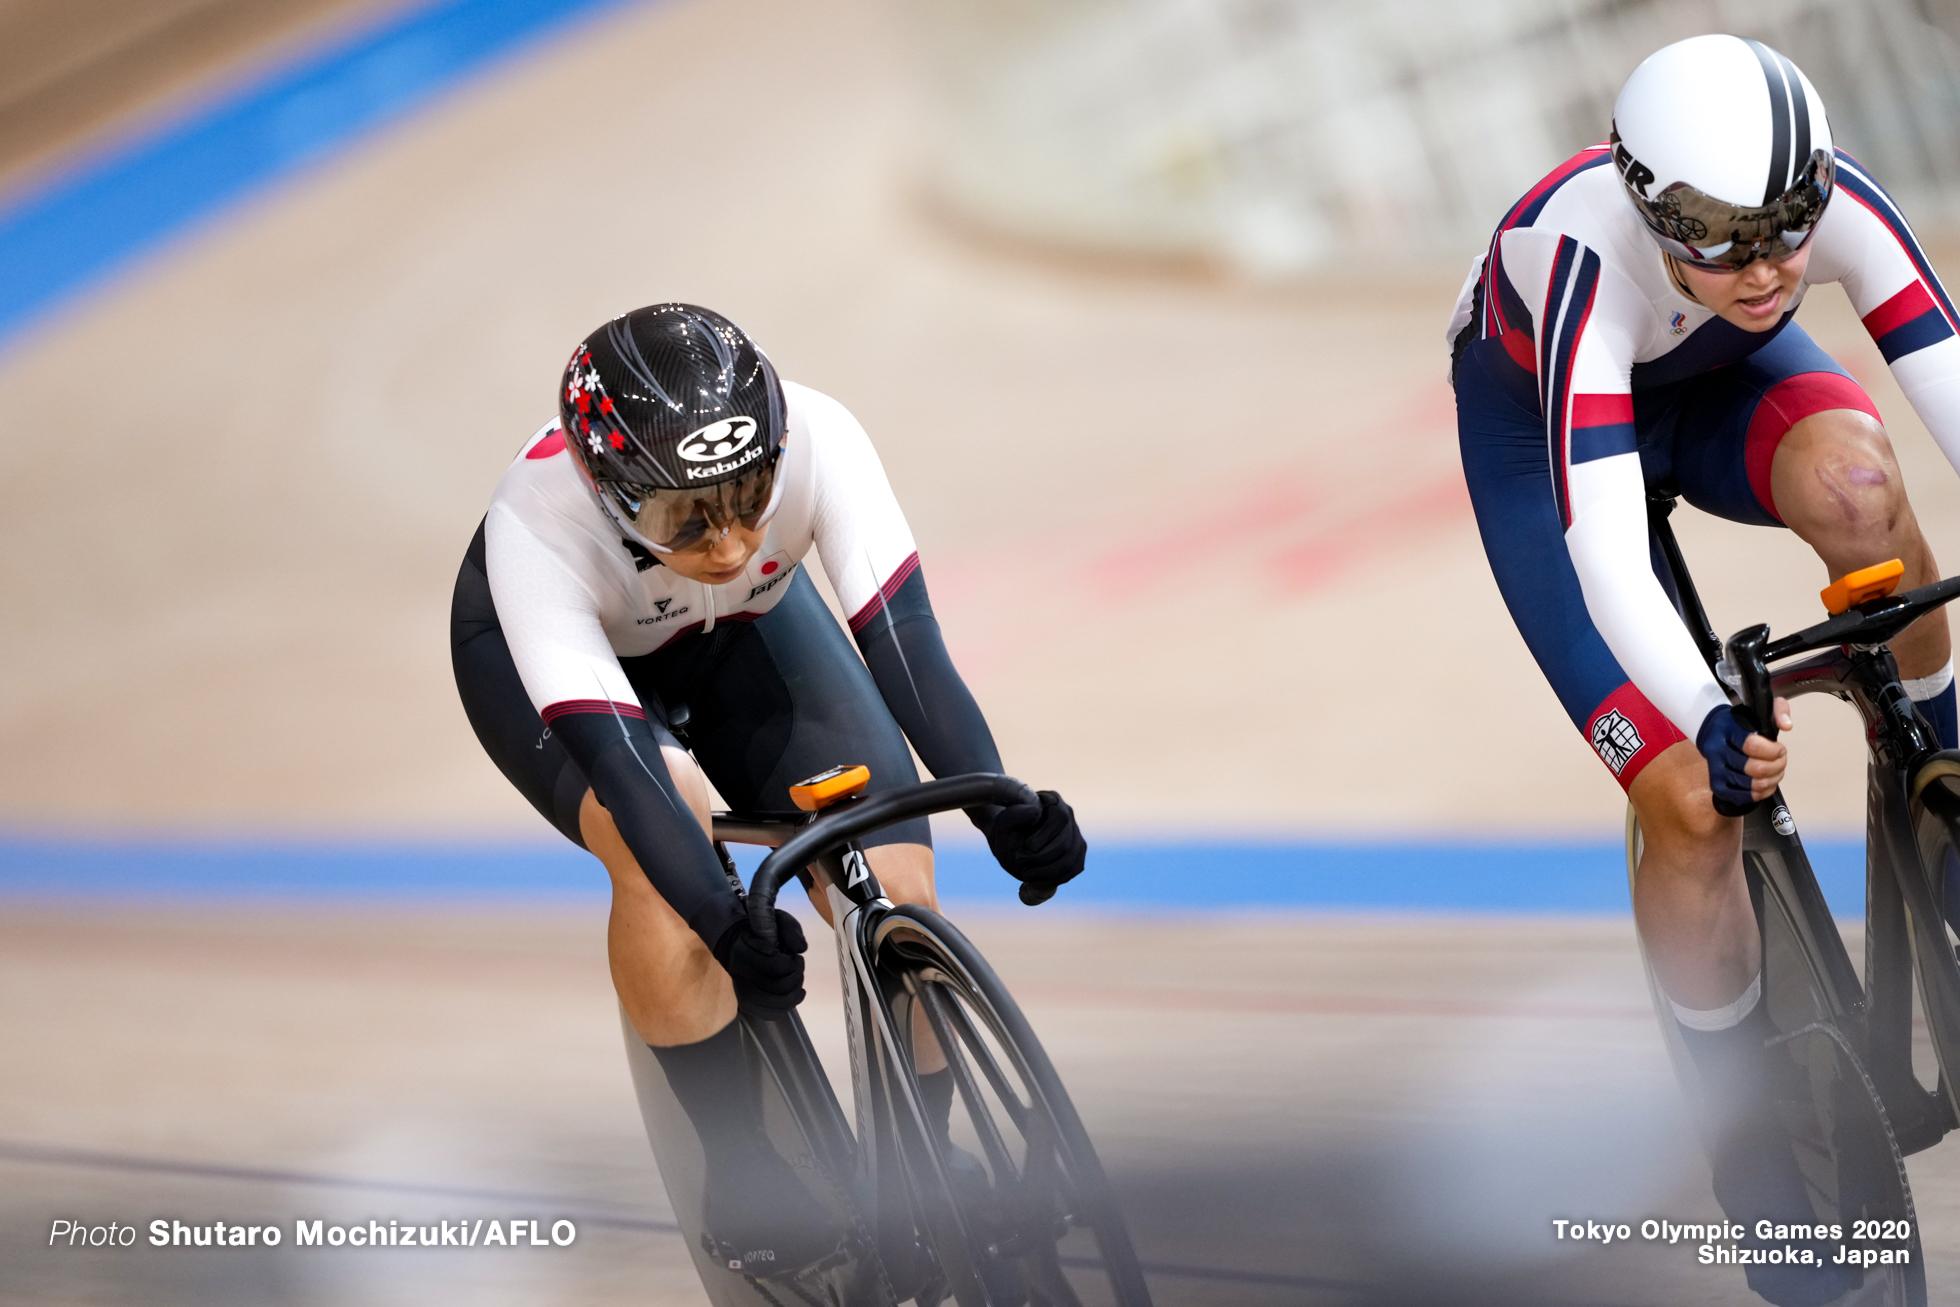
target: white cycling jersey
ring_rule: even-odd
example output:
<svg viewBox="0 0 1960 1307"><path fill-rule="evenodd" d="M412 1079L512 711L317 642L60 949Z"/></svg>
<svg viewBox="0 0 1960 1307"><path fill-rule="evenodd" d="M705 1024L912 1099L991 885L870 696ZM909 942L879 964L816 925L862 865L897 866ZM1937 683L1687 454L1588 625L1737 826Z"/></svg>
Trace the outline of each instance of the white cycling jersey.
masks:
<svg viewBox="0 0 1960 1307"><path fill-rule="evenodd" d="M1657 244L1627 197L1603 144L1570 159L1518 202L1471 269L1449 326L1452 342L1474 318L1478 338L1499 338L1512 359L1536 376L1552 457L1553 489L1589 615L1632 683L1692 741L1710 709L1727 702L1652 571L1644 480L1634 435L1632 395L1738 361L1764 341L1717 317L1675 288ZM1811 284L1841 283L1915 409L1957 470L1960 463L1960 320L1896 205L1849 156L1838 152L1836 191L1809 242L1806 273L1787 310L1793 314Z"/></svg>
<svg viewBox="0 0 1960 1307"><path fill-rule="evenodd" d="M715 587L683 578L646 551L627 544L579 474L555 420L532 437L499 481L485 523L486 571L495 608L513 660L534 707L549 721L552 705L596 701L641 706L618 660L652 652L685 634L726 622L755 620L779 602L801 561L814 545L855 632L871 619L918 565L915 543L869 438L847 409L821 392L784 382L788 439L782 456L780 497L759 549L741 578Z"/></svg>

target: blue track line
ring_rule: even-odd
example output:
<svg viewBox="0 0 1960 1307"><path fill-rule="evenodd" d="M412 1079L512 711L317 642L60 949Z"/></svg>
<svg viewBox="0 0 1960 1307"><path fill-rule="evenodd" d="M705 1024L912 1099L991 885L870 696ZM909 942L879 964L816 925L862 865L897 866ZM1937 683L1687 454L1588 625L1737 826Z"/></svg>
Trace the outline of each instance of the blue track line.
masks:
<svg viewBox="0 0 1960 1307"><path fill-rule="evenodd" d="M620 7L628 0L436 0L295 59L178 118L91 158L0 203L0 346L45 312L256 191L336 153L369 132L400 118L461 83L583 20Z"/></svg>
<svg viewBox="0 0 1960 1307"><path fill-rule="evenodd" d="M1621 848L1610 842L1140 842L1097 839L1085 875L1061 890L1057 904L1103 910L1277 909L1416 912L1625 914L1630 907ZM0 836L0 900L65 899L363 902L377 900L504 902L534 900L603 903L607 879L595 861L568 843L514 841L497 845L268 841L116 841ZM937 851L939 893L956 904L1013 905L1015 886L980 845L948 843ZM1863 846L1857 840L1812 840L1805 845L1833 910L1844 919L1863 917ZM760 850L734 849L746 874L760 861Z"/></svg>

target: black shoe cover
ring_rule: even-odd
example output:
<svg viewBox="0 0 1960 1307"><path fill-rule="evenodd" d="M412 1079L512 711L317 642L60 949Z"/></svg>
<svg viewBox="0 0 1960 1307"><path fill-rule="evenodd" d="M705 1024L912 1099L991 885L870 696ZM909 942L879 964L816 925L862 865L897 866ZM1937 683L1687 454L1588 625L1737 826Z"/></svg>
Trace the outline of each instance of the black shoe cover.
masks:
<svg viewBox="0 0 1960 1307"><path fill-rule="evenodd" d="M754 1277L791 1274L827 1257L839 1248L843 1234L835 1218L789 1165L768 1144L759 1141L727 1158L710 1160L706 1177L703 1219L707 1243L728 1268Z"/></svg>
<svg viewBox="0 0 1960 1307"><path fill-rule="evenodd" d="M1831 1263L1836 1243L1814 1238L1758 1237L1758 1222L1767 1221L1773 1227L1812 1227L1821 1223L1796 1151L1797 1139L1823 1153L1828 1151L1808 1074L1783 1046L1770 1044L1778 1033L1762 1000L1736 1026L1711 1033L1682 1028L1682 1038L1702 1075L1714 1138L1711 1154L1714 1194L1727 1218L1747 1231L1736 1247L1777 1258L1773 1263L1745 1266L1749 1288L1777 1307L1822 1307L1858 1287L1864 1277L1861 1268ZM1787 1261L1808 1253L1815 1262Z"/></svg>
<svg viewBox="0 0 1960 1307"><path fill-rule="evenodd" d="M955 1199L977 1242L983 1245L997 1241L1005 1231L1007 1215L980 1159L950 1142L943 1145L948 1179ZM1029 1301L1025 1278L1019 1266L1010 1259L987 1258L983 1256L979 1269L986 1284L990 1301L997 1307L1022 1307Z"/></svg>

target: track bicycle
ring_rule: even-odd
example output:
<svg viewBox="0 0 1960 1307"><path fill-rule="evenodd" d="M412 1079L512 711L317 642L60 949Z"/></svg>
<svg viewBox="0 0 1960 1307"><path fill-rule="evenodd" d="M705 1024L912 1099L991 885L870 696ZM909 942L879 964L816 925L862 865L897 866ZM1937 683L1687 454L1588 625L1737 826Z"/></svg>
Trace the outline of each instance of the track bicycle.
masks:
<svg viewBox="0 0 1960 1307"><path fill-rule="evenodd" d="M1960 576L1895 595L1903 567L1897 560L1844 577L1823 592L1829 620L1772 641L1767 625L1752 626L1723 643L1715 636L1667 519L1674 498L1650 495L1650 522L1681 616L1711 668L1762 733L1774 740L1773 698L1827 693L1852 704L1865 723L1868 746L1865 956L1862 975L1854 966L1812 870L1781 789L1743 814L1743 867L1761 931L1764 1003L1778 1034L1770 1043L1794 1064L1790 1083L1809 1087L1808 1101L1766 1103L1792 1139L1819 1224L1841 1226L1844 1246L1870 1261L1857 1301L1917 1306L1927 1301L1919 1228L1902 1158L1937 1142L1960 1121L1953 1087L1960 1075L1960 969L1945 913L1949 885L1960 893L1960 752L1944 750L1902 686L1888 643L1919 618L1960 596ZM1648 981L1675 1069L1694 1103L1704 1100L1699 1078L1649 964ZM1937 1070L1934 1086L1923 1084L1912 1063L1915 987ZM1642 846L1637 820L1628 808L1629 880L1637 878Z"/></svg>
<svg viewBox="0 0 1960 1307"><path fill-rule="evenodd" d="M815 885L829 906L840 966L855 1113L847 1119L798 1015L740 1017L762 1087L770 1141L831 1210L844 1234L834 1253L811 1266L769 1276L744 1273L738 1251L716 1246L700 1227L700 1149L655 1060L626 1024L626 1043L649 1135L704 1285L718 1307L939 1307L1149 1307L1150 1297L1110 1185L1074 1107L1018 1005L973 944L939 913L886 899L858 840L873 831L911 818L981 805L1034 801L1029 787L1009 777L981 773L946 778L866 797L867 769L840 766L791 788L802 812L716 813L714 843L759 935L774 938L776 893L793 878ZM918 1084L914 1055L921 1030L929 1030L953 1073L955 1113L947 1141L936 1140ZM745 892L726 846L729 842L771 847Z"/></svg>

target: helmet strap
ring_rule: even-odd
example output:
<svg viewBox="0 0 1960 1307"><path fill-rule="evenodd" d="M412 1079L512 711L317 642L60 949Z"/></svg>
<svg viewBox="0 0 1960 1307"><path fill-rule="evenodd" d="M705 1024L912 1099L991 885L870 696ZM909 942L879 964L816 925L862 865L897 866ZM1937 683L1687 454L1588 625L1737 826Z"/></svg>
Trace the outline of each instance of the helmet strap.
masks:
<svg viewBox="0 0 1960 1307"><path fill-rule="evenodd" d="M1702 303L1689 286L1681 274L1679 260L1664 248L1660 252L1671 282L1682 295L1696 304Z"/></svg>

